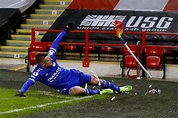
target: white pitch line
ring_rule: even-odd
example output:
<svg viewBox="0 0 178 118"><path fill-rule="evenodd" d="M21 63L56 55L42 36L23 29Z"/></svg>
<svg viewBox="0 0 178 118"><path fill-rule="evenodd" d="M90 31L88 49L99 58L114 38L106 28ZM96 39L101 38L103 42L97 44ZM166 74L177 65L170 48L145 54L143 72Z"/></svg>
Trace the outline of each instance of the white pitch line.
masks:
<svg viewBox="0 0 178 118"><path fill-rule="evenodd" d="M60 95L56 95L51 93L51 92L42 91L38 91L39 93L45 95L53 97L62 98L72 98L70 96L68 97L66 96L64 97Z"/></svg>
<svg viewBox="0 0 178 118"><path fill-rule="evenodd" d="M27 107L18 109L10 110L11 111L0 112L0 115L5 114L7 114L21 111L32 109L38 108L45 107L49 105L53 105L57 104L70 102L78 100L80 100L92 97L93 96L84 96L86 97L76 98L75 98L71 100L67 100L55 102L43 104L34 106Z"/></svg>
<svg viewBox="0 0 178 118"><path fill-rule="evenodd" d="M19 99L19 98L0 98L0 100L9 100L9 99L11 100L14 99L12 100Z"/></svg>

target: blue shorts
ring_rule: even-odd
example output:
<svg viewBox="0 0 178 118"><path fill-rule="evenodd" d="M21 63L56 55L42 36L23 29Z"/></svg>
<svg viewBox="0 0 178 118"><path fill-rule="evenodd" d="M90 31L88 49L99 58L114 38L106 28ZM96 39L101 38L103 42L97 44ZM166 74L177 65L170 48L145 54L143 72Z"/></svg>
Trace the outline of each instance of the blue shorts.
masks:
<svg viewBox="0 0 178 118"><path fill-rule="evenodd" d="M86 83L89 84L90 84L92 76L91 78L91 75L85 74L84 73L79 71L80 70L71 69L70 71L73 73L72 76L73 79L72 80L70 83L65 89L62 93L69 94L69 91L72 87L77 86L84 87Z"/></svg>

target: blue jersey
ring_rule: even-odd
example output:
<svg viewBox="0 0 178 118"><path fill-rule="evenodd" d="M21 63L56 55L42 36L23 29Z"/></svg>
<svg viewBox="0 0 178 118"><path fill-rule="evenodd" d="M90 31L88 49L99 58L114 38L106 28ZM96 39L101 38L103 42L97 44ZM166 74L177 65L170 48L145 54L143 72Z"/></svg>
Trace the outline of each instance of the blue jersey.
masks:
<svg viewBox="0 0 178 118"><path fill-rule="evenodd" d="M40 65L37 65L32 74L29 78L31 80L35 82L35 81L39 81L44 84L52 88L57 89L61 89L66 87L69 83L73 81L72 73L71 70L63 69L65 68L60 67L56 61L55 53L57 51L52 48L51 47L48 53L52 59L53 61L53 65L50 67L46 69L41 67Z"/></svg>
<svg viewBox="0 0 178 118"><path fill-rule="evenodd" d="M20 90L20 92L24 93L34 82L38 81L50 87L55 89L59 89L60 91L67 90L67 94L69 93L69 89L74 86L82 86L86 83L90 83L91 79L91 76L85 74L77 70L73 69L68 70L63 68L64 67L60 67L56 61L56 53L58 46L59 41L65 36L66 32L65 29L64 31L60 33L56 39L54 41L51 47L48 52L48 54L52 59L52 63L53 63L51 67L47 68L42 68L38 63L31 75L28 79L23 85Z"/></svg>

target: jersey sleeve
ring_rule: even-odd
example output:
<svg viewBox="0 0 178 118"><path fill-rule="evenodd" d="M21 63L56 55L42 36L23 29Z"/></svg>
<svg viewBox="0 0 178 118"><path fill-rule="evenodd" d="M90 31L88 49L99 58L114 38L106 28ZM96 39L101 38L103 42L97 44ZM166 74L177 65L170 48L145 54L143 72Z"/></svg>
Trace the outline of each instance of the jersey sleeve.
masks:
<svg viewBox="0 0 178 118"><path fill-rule="evenodd" d="M22 93L24 93L30 88L31 84L32 86L34 82L33 81L28 79L23 85L20 90L19 92Z"/></svg>
<svg viewBox="0 0 178 118"><path fill-rule="evenodd" d="M40 69L37 67L36 67L29 78L28 79L22 86L19 92L24 93L29 89L31 85L32 85L37 81L40 79Z"/></svg>
<svg viewBox="0 0 178 118"><path fill-rule="evenodd" d="M66 30L63 30L56 38L53 42L51 47L50 48L48 52L48 56L49 54L50 56L54 61L56 59L55 55L57 51L58 45L59 43L66 34L67 33Z"/></svg>
<svg viewBox="0 0 178 118"><path fill-rule="evenodd" d="M67 32L65 31L67 30L63 30L56 38L53 42L51 47L50 48L50 49L55 51L56 53L58 46L59 42L60 42Z"/></svg>

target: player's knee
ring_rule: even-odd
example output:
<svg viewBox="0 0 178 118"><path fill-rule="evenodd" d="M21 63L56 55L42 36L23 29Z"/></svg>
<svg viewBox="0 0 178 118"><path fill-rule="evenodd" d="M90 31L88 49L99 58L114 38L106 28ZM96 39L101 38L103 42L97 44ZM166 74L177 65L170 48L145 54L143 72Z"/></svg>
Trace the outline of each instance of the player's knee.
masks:
<svg viewBox="0 0 178 118"><path fill-rule="evenodd" d="M74 87L69 90L69 95L79 95L86 94L86 90L84 88L80 87Z"/></svg>
<svg viewBox="0 0 178 118"><path fill-rule="evenodd" d="M98 84L100 80L101 85L103 85L104 81L103 83L103 79L99 79L93 76L92 77L91 84L94 85L98 85Z"/></svg>

